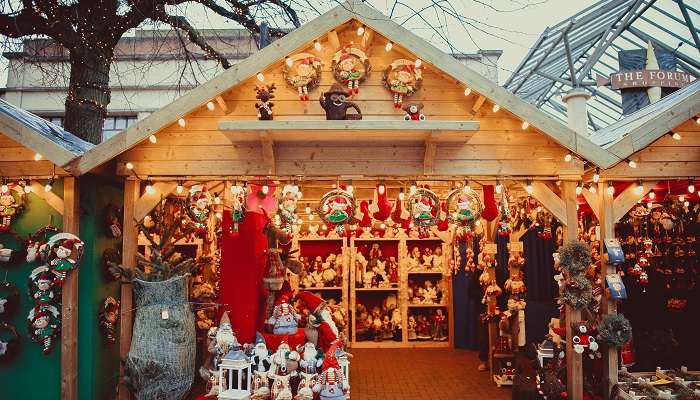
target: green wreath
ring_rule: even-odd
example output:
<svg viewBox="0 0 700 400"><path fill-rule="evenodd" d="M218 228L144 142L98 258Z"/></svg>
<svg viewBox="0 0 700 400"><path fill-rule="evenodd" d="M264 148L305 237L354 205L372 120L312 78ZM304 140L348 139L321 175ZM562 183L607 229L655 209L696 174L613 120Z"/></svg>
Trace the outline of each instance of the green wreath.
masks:
<svg viewBox="0 0 700 400"><path fill-rule="evenodd" d="M591 248L586 243L579 241L570 241L562 246L559 251L560 267L568 272L569 276L576 276L585 272L591 263Z"/></svg>
<svg viewBox="0 0 700 400"><path fill-rule="evenodd" d="M632 338L632 327L628 319L623 314L611 314L603 316L598 328L599 334L598 336L601 341L615 347L621 347Z"/></svg>
<svg viewBox="0 0 700 400"><path fill-rule="evenodd" d="M566 282L560 289L560 302L564 304L569 305L575 309L581 309L589 306L593 302L592 286L589 280L582 276L574 276Z"/></svg>

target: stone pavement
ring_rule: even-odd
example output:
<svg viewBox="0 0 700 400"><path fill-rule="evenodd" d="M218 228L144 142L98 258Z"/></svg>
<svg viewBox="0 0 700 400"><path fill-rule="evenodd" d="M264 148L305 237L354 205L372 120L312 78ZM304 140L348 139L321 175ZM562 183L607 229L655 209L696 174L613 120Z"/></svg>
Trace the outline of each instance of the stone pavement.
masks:
<svg viewBox="0 0 700 400"><path fill-rule="evenodd" d="M348 349L353 355L350 368L351 394L352 400L489 400L511 399L511 390L507 388L498 388L489 378L488 372L477 372L477 352L466 350L438 349Z"/></svg>

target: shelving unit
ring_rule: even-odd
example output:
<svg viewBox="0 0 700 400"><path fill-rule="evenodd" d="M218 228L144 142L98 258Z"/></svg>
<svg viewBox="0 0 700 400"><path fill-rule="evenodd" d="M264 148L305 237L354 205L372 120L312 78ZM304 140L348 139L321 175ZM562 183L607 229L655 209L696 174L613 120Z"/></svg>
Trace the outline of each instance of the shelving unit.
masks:
<svg viewBox="0 0 700 400"><path fill-rule="evenodd" d="M350 243L350 272L349 283L350 299L349 310L351 331L350 336L351 346L355 348L445 348L452 347L453 335L452 305L451 296L452 286L448 268L449 245L436 237L426 239L404 238L351 238ZM358 341L356 333L356 307L358 303L358 296L377 295L395 293L402 320L402 336L401 341ZM399 287L388 287L372 288L356 287L357 269L355 265L357 251L367 252L365 246L370 246L374 243L379 243L382 248L384 257L395 256L399 267ZM414 310L420 313L428 312L441 307L447 316L448 328L448 341L408 341L408 322L409 310ZM432 280L445 282L442 300L441 304L410 304L408 296L409 289L408 282L409 276L429 276ZM422 270L408 271L407 263L409 251L412 245L419 244L419 248L425 248L429 242L442 247L443 266L441 271L429 270ZM391 253L387 254L384 249L390 249Z"/></svg>

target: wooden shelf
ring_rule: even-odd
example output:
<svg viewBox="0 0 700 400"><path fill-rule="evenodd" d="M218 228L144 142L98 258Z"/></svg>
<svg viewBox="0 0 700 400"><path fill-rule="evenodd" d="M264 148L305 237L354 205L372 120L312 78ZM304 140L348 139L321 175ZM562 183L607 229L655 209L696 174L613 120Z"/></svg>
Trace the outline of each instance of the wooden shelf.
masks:
<svg viewBox="0 0 700 400"><path fill-rule="evenodd" d="M362 238L356 237L358 238L354 238L354 241L393 241L398 242L402 240L403 239L397 238Z"/></svg>
<svg viewBox="0 0 700 400"><path fill-rule="evenodd" d="M322 287L302 288L299 289L312 292L315 291L322 291L337 290L341 290L344 288L337 286L335 287Z"/></svg>
<svg viewBox="0 0 700 400"><path fill-rule="evenodd" d="M408 306L410 308L435 308L448 307L448 305L446 304L413 304L409 303Z"/></svg>
<svg viewBox="0 0 700 400"><path fill-rule="evenodd" d="M407 273L410 275L428 274L441 275L445 275L443 271L428 270L424 270L422 271L408 271Z"/></svg>
<svg viewBox="0 0 700 400"><path fill-rule="evenodd" d="M231 142L259 141L262 133L266 138L275 142L337 141L400 141L405 142L430 140L441 142L464 142L480 129L480 121L461 121L438 120L416 121L396 120L275 120L270 121L248 120L223 120L219 122L219 129Z"/></svg>
<svg viewBox="0 0 700 400"><path fill-rule="evenodd" d="M438 241L442 242L442 240L441 239L437 237L423 238L410 238L410 237L406 239L407 242L418 241Z"/></svg>
<svg viewBox="0 0 700 400"><path fill-rule="evenodd" d="M327 237L311 238L301 237L297 239L297 240L301 242L306 241L344 241L344 238L325 238Z"/></svg>
<svg viewBox="0 0 700 400"><path fill-rule="evenodd" d="M371 341L356 341L351 344L351 348L449 348L451 346L449 341L436 341L428 340L426 341L408 341L404 342L386 341L377 342Z"/></svg>
<svg viewBox="0 0 700 400"><path fill-rule="evenodd" d="M373 292L392 291L397 291L401 288L397 287L384 287L382 288L355 288L355 291L360 292Z"/></svg>

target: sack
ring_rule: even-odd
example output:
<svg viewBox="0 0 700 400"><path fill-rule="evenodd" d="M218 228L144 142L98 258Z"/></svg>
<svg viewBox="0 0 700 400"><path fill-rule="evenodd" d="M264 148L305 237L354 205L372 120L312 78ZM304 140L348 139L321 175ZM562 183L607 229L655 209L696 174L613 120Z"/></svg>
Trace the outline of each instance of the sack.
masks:
<svg viewBox="0 0 700 400"><path fill-rule="evenodd" d="M131 345L125 364L125 373L136 398L140 400L181 400L189 393L194 379L196 348L194 315L188 303L188 276L178 276L162 282L150 282L134 279L133 284L134 301L136 306Z"/></svg>

